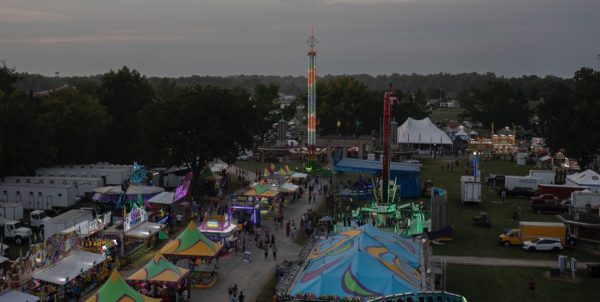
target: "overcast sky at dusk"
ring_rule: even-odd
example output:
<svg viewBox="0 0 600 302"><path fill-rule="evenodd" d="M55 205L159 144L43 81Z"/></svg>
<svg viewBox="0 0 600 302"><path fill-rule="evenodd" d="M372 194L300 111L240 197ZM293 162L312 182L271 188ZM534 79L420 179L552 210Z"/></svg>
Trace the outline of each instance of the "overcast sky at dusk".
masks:
<svg viewBox="0 0 600 302"><path fill-rule="evenodd" d="M572 76L573 72L583 66L597 67L596 55L600 53L600 0L100 0L1 0L0 5L0 58L19 71L52 75L57 71L62 75L88 75L101 73L126 65L146 75L169 76L255 74L302 75L306 73L306 40L313 24L319 41L317 48L317 74L355 74L426 73L493 72L500 75L517 76L525 74Z"/></svg>

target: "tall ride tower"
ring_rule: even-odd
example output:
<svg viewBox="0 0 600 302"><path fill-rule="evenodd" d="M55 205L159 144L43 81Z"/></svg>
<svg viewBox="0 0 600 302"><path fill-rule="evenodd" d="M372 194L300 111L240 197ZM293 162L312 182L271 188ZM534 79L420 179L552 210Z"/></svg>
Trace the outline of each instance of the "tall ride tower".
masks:
<svg viewBox="0 0 600 302"><path fill-rule="evenodd" d="M316 155L316 129L317 125L316 110L316 52L313 48L317 45L318 41L314 35L314 29L311 28L311 35L306 41L310 49L307 55L308 55L307 96L307 111L308 115L307 119L308 127L307 131L308 137L307 143L308 145L308 158L309 162L306 166L307 171L311 172L315 165Z"/></svg>

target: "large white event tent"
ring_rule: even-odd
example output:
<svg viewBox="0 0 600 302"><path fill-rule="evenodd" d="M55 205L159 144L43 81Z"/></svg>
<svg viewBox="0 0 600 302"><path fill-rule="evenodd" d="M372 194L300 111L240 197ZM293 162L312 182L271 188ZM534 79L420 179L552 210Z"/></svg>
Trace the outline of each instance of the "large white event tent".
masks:
<svg viewBox="0 0 600 302"><path fill-rule="evenodd" d="M594 171L590 169L579 173L570 174L566 176L566 181L568 185L574 185L586 187L595 192L600 192L600 175Z"/></svg>
<svg viewBox="0 0 600 302"><path fill-rule="evenodd" d="M397 138L398 144L423 144L432 145L436 144L445 145L450 145L453 143L448 135L433 124L429 118L425 118L420 120L416 120L409 117L402 125L398 127Z"/></svg>

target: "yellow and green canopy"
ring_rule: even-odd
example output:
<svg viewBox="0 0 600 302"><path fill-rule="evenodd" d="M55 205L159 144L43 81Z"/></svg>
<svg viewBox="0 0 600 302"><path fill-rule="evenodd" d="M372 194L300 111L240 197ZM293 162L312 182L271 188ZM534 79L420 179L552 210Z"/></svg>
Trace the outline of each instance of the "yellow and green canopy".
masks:
<svg viewBox="0 0 600 302"><path fill-rule="evenodd" d="M163 254L169 256L179 256L202 257L214 257L223 248L223 244L214 242L205 237L198 229L195 223L191 221L184 231L180 234L178 238L167 243L160 251Z"/></svg>
<svg viewBox="0 0 600 302"><path fill-rule="evenodd" d="M119 273L115 269L109 278L95 294L86 300L86 302L159 302L161 299L150 298L139 293L133 288L128 285Z"/></svg>
<svg viewBox="0 0 600 302"><path fill-rule="evenodd" d="M126 279L129 281L138 281L161 282L178 282L188 274L190 270L179 267L170 262L166 259L160 253L156 253L153 259L142 268Z"/></svg>

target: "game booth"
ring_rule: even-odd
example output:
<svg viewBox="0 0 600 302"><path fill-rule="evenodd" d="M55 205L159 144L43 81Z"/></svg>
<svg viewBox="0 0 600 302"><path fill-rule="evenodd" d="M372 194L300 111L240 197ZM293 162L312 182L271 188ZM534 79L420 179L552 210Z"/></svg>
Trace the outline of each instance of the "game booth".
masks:
<svg viewBox="0 0 600 302"><path fill-rule="evenodd" d="M127 278L127 283L138 290L145 288L149 289L151 285L158 286L165 286L167 289L165 294L169 295L170 301L189 301L190 297L190 270L185 268L179 267L173 264L163 257L161 253L156 253L153 259L142 268Z"/></svg>
<svg viewBox="0 0 600 302"><path fill-rule="evenodd" d="M245 225L250 228L253 228L253 226L260 226L260 205L259 201L254 196L240 195L231 195L231 210L232 218L237 221L238 224Z"/></svg>
<svg viewBox="0 0 600 302"><path fill-rule="evenodd" d="M109 258L103 255L92 253L82 250L82 240L76 232L54 234L42 243L34 244L24 256L20 257L7 269L2 271L1 279L10 280L10 287L21 289L25 292L39 297L43 301L49 296L55 297L55 301L62 301L67 297L76 293L84 294L90 292L97 287L99 282L108 276Z"/></svg>
<svg viewBox="0 0 600 302"><path fill-rule="evenodd" d="M272 190L270 185L263 182L255 184L254 188L249 190L243 194L247 196L252 197L259 206L259 212L262 217L273 217L275 213L278 213L274 207L275 200L279 193ZM275 186L274 190L278 190Z"/></svg>
<svg viewBox="0 0 600 302"><path fill-rule="evenodd" d="M101 286L99 290L84 302L109 302L124 301L147 302L159 302L163 299L157 298L152 298L141 294L127 284L118 271L114 270L106 282Z"/></svg>
<svg viewBox="0 0 600 302"><path fill-rule="evenodd" d="M117 251L117 255L127 262L135 258L148 249L154 247L159 239L159 233L164 233L165 225L160 224L147 221L148 217L144 206L140 207L135 203L131 203L131 208L129 212L124 205L123 211L125 218L124 222L116 223L110 228L106 229L98 239L100 242L107 243L107 248L115 245L120 247Z"/></svg>
<svg viewBox="0 0 600 302"><path fill-rule="evenodd" d="M190 268L195 268L192 270L191 285L197 288L209 288L216 284L218 277L218 273L214 270L195 270L196 266L204 264L210 264L215 257L222 251L223 244L211 241L201 233L195 223L191 221L184 231L177 238L167 243L160 251L167 259L176 263L180 260L186 260L190 263Z"/></svg>
<svg viewBox="0 0 600 302"><path fill-rule="evenodd" d="M199 227L200 232L212 241L220 243L224 245L224 252L230 252L234 247L234 243L237 238L238 227L236 221L231 218L232 208L229 207L228 211L222 215L210 215L206 212L204 218Z"/></svg>

